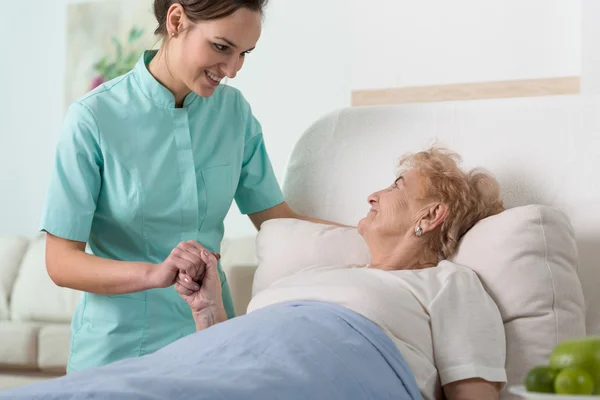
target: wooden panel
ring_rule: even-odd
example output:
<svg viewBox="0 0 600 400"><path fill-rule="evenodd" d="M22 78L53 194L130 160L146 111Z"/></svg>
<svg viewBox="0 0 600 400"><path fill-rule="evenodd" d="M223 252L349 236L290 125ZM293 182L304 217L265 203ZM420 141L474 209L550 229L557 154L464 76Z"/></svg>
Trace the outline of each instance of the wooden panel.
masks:
<svg viewBox="0 0 600 400"><path fill-rule="evenodd" d="M580 94L580 77L562 77L558 78L487 82L431 86L390 88L386 89L353 91L352 96L352 106L359 106L430 102L485 99L558 95L573 94Z"/></svg>

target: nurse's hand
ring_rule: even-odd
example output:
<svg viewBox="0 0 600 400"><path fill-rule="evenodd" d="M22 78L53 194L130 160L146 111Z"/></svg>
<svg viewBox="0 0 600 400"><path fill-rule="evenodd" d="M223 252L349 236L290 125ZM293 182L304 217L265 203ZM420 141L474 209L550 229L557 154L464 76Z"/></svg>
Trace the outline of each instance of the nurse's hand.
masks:
<svg viewBox="0 0 600 400"><path fill-rule="evenodd" d="M171 252L169 256L161 263L155 265L150 274L150 279L153 287L161 288L165 288L174 284L179 273L182 272L196 280L200 279L205 274L206 263L202 258L202 252L208 250L195 241L180 242Z"/></svg>
<svg viewBox="0 0 600 400"><path fill-rule="evenodd" d="M221 284L218 271L216 255L210 253L205 250L201 254L202 260L206 263L206 267L204 275L199 283L201 288L196 289L196 282L189 276L183 272L179 273L177 280L175 284L175 289L179 294L189 305L195 317L202 315L202 319L205 320L207 315L212 315L214 324L226 319L222 298L222 293Z"/></svg>

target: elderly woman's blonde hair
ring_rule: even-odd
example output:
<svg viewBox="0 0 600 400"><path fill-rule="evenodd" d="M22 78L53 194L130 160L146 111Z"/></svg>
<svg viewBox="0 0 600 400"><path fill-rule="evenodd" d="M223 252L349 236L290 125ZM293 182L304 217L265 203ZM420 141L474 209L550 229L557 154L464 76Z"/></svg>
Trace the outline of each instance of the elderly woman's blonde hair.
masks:
<svg viewBox="0 0 600 400"><path fill-rule="evenodd" d="M500 195L499 183L491 174L481 169L474 169L466 172L458 166L462 160L459 155L446 149L432 146L429 150L407 155L401 158L400 165L402 169L416 169L421 177L421 195L424 200L439 201L449 208L443 224L426 238L429 251L437 255L440 260L449 258L456 251L460 238L479 221L485 218L502 212L504 208Z"/></svg>

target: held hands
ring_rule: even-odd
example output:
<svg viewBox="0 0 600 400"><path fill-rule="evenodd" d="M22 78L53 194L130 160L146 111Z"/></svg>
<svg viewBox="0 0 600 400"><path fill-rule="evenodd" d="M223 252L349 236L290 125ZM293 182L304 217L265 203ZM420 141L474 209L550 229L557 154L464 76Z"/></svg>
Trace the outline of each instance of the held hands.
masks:
<svg viewBox="0 0 600 400"><path fill-rule="evenodd" d="M163 262L154 266L151 271L150 276L152 283L152 287L161 288L165 288L173 285L176 281L179 273L185 273L186 276L192 277L192 281L201 280L205 273L206 267L206 262L203 258L202 253L208 250L195 241L191 240L186 242L182 242L177 245ZM211 253L217 260L221 257L216 253ZM197 284L193 287L201 288Z"/></svg>
<svg viewBox="0 0 600 400"><path fill-rule="evenodd" d="M215 324L227 320L227 316L223 305L221 283L217 264L220 254L212 253L195 241L188 241L179 244L162 263L153 266L150 276L153 287L167 287L175 283L175 289L178 293L188 304L193 314L197 330L205 329Z"/></svg>
<svg viewBox="0 0 600 400"><path fill-rule="evenodd" d="M217 262L215 255L204 250L200 255L205 265L204 273L198 284L195 280L185 272L180 272L175 283L175 289L179 294L189 305L193 313L198 313L210 310L219 310L223 308L222 301L222 293L221 284L218 271Z"/></svg>

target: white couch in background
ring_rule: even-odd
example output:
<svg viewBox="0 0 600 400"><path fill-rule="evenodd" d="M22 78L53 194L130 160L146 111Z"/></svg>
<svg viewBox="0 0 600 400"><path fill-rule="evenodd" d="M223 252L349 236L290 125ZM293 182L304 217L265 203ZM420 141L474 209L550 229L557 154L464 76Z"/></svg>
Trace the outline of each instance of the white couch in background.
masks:
<svg viewBox="0 0 600 400"><path fill-rule="evenodd" d="M79 295L74 291L57 289L45 273L44 252L44 244L40 237L29 241L23 238L3 236L0 240L0 366L4 369L27 371L37 370L51 374L60 373L64 368L64 354L68 348L70 312Z"/></svg>
<svg viewBox="0 0 600 400"><path fill-rule="evenodd" d="M77 291L56 286L47 274L45 266L45 247L43 235L32 239L4 235L0 235L0 390L19 385L64 374L68 356L71 318L80 295ZM256 263L256 257L254 253L254 237L231 240L224 239L221 250L223 267L227 275L234 276L230 283L233 291L239 292L242 299L248 297L250 288L245 285L240 285L239 281L251 279ZM237 311L242 314L246 306L238 301L234 303Z"/></svg>

